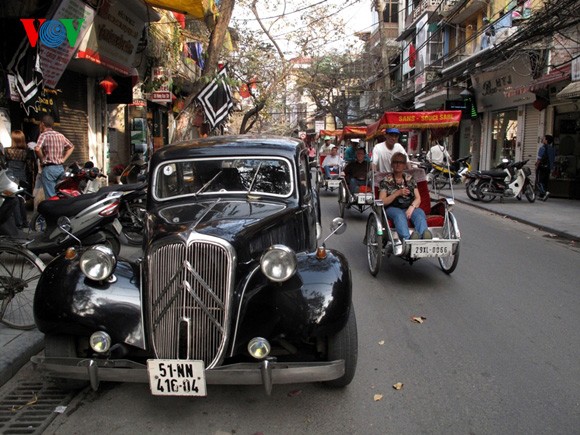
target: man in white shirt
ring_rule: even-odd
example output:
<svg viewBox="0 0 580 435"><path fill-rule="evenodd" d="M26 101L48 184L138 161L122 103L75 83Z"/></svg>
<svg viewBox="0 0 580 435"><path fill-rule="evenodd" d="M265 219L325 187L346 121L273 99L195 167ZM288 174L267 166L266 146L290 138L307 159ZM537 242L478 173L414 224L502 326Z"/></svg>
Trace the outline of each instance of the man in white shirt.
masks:
<svg viewBox="0 0 580 435"><path fill-rule="evenodd" d="M400 134L399 130L395 128L390 128L386 130L386 141L378 144L373 148L372 155L372 160L373 170L377 172L392 172L391 162L391 158L394 153L399 152L407 155L407 152L401 144L397 142Z"/></svg>
<svg viewBox="0 0 580 435"><path fill-rule="evenodd" d="M322 163L322 166L324 170L326 179L331 179L331 171L338 173L339 169L340 161L340 157L338 154L338 148L334 145L330 145L329 150L330 148L330 154L326 156Z"/></svg>
<svg viewBox="0 0 580 435"><path fill-rule="evenodd" d="M330 136L325 136L323 145L320 148L320 155L328 155L330 152L330 146L336 146L329 141L331 140Z"/></svg>
<svg viewBox="0 0 580 435"><path fill-rule="evenodd" d="M442 166L447 166L447 163L451 164L453 160L447 151L444 146L436 142L430 149L427 154L427 160L434 164Z"/></svg>

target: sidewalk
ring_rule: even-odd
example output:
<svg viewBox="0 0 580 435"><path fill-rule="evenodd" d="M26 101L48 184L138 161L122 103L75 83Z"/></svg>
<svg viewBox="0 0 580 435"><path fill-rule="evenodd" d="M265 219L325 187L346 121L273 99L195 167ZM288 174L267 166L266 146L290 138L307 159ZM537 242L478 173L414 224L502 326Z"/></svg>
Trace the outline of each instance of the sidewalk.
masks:
<svg viewBox="0 0 580 435"><path fill-rule="evenodd" d="M519 201L514 198L507 198L502 204L496 199L489 203L485 203L473 201L467 197L464 186L461 184L454 187L454 196L456 202L480 208L528 224L555 235L571 240L580 241L580 200L574 200L551 198L546 202L538 201L532 204L525 199ZM0 323L0 386L7 382L32 356L43 349L43 335L36 330L28 331L13 330ZM451 190L445 189L440 192L444 196L451 196ZM437 197L432 192L432 198Z"/></svg>
<svg viewBox="0 0 580 435"><path fill-rule="evenodd" d="M506 198L501 203L497 197L491 202L486 203L471 200L467 195L464 184L454 185L453 194L456 202L469 205L501 215L509 217L517 221L536 227L541 230L566 239L580 241L580 200L554 198L550 197L546 202L537 199L534 203L529 203L525 197L520 201L514 198ZM443 189L439 194L449 197L451 193L451 189ZM432 192L432 199L438 196Z"/></svg>

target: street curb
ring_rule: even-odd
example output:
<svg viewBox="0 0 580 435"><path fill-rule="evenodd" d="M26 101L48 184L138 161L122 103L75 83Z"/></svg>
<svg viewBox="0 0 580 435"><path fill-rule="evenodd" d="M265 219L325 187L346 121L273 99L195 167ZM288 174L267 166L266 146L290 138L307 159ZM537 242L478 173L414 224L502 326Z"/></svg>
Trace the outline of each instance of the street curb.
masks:
<svg viewBox="0 0 580 435"><path fill-rule="evenodd" d="M27 364L32 356L40 352L44 347L44 334L36 330L31 331L24 331L13 340L4 346L0 358L0 387L10 380L25 364Z"/></svg>

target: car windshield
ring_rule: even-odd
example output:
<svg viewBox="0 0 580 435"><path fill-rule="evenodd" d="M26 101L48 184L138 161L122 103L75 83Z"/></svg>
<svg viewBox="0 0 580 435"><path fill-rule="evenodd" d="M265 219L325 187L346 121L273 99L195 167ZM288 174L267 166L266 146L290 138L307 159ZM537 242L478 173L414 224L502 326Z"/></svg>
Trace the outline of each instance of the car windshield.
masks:
<svg viewBox="0 0 580 435"><path fill-rule="evenodd" d="M227 193L249 194L261 196L268 195L283 197L289 197L292 193L292 172L288 161L280 158L262 157L202 159L191 160L169 161L158 166L155 173L154 190L155 197L160 200L184 196L213 195Z"/></svg>

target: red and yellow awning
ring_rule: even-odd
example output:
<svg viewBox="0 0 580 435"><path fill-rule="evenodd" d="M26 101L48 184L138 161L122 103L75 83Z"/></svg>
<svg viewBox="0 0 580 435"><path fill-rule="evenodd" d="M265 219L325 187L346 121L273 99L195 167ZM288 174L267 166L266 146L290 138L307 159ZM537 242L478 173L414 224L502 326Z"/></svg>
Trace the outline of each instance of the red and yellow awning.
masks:
<svg viewBox="0 0 580 435"><path fill-rule="evenodd" d="M437 129L458 127L463 113L459 110L453 110L451 111L412 112L385 112L380 120L367 127L366 138L371 139L383 133L386 128L396 128L400 130L423 129Z"/></svg>
<svg viewBox="0 0 580 435"><path fill-rule="evenodd" d="M144 0L149 5L155 7L185 14L193 18L203 20L208 15L212 15L218 12L214 0Z"/></svg>

